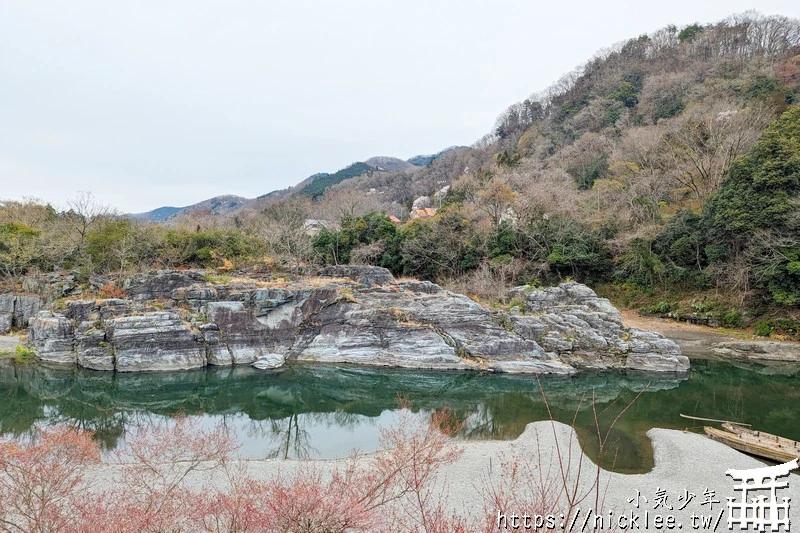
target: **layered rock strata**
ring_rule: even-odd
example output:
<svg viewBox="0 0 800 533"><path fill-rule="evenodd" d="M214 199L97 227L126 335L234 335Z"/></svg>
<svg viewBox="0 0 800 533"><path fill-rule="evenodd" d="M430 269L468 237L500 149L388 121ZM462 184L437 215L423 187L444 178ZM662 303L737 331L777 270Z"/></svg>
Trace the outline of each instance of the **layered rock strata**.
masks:
<svg viewBox="0 0 800 533"><path fill-rule="evenodd" d="M125 281L126 299L69 302L61 313L43 311L30 321L29 340L39 359L50 363L75 364L93 369L126 372L188 369L210 365L250 364L279 354L287 360L455 370L484 370L497 372L570 374L581 368L646 370L660 372L683 372L690 366L676 344L658 334L623 326L618 310L583 284L569 283L546 289L519 287L511 291L511 308L507 311L493 311L460 294L451 293L430 282L397 282L385 268L347 266L322 269L317 277L279 284L274 282L209 283L201 273L166 271L144 274Z"/></svg>

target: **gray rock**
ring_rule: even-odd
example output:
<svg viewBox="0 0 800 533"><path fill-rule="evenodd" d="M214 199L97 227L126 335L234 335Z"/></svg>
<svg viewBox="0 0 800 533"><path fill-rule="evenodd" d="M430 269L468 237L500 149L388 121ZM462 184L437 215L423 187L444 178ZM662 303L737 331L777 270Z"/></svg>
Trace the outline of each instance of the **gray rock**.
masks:
<svg viewBox="0 0 800 533"><path fill-rule="evenodd" d="M218 299L218 293L215 287L196 284L188 287L182 287L175 289L171 292L171 299L177 302L185 302L195 309L199 309L204 305L211 301Z"/></svg>
<svg viewBox="0 0 800 533"><path fill-rule="evenodd" d="M389 270L381 267L357 265L339 265L335 266L329 266L320 270L319 275L326 277L345 278L353 280L365 286L369 287L385 285L392 285L396 283L395 279Z"/></svg>
<svg viewBox="0 0 800 533"><path fill-rule="evenodd" d="M432 199L428 196L422 196L415 199L412 204L412 210L424 209L432 206Z"/></svg>
<svg viewBox="0 0 800 533"><path fill-rule="evenodd" d="M0 335L0 353L5 354L14 354L16 349L20 345L20 341L18 337L14 336L10 336Z"/></svg>
<svg viewBox="0 0 800 533"><path fill-rule="evenodd" d="M455 348L449 346L441 336L428 328L390 327L386 324L369 326L370 319L363 315L359 317L356 312L351 312L346 324L324 326L306 343L301 336L300 347L295 356L297 360L330 363L348 363L411 368L452 369L467 369L476 367L457 356Z"/></svg>
<svg viewBox="0 0 800 533"><path fill-rule="evenodd" d="M90 288L94 291L99 291L105 287L111 284L111 280L102 276L95 275L89 277L88 283Z"/></svg>
<svg viewBox="0 0 800 533"><path fill-rule="evenodd" d="M27 276L23 278L22 286L22 290L26 292L33 293L37 293L41 292L42 286L42 282L35 276Z"/></svg>
<svg viewBox="0 0 800 533"><path fill-rule="evenodd" d="M657 333L624 327L618 310L606 299L598 297L594 291L584 285L571 282L554 287L543 288L515 287L509 291L509 300L523 302L525 314L508 314L507 318L524 338L537 340L545 350L555 352L574 365L584 368L604 369L609 368L621 368L651 371L686 371L689 367L688 358L682 356L679 345Z"/></svg>
<svg viewBox="0 0 800 533"><path fill-rule="evenodd" d="M265 343L265 327L255 320L251 309L242 302L232 301L234 302L211 302L206 305L205 310L206 322L217 325L220 344L224 345L233 364L245 364L254 362L257 358L264 354ZM226 364L227 357L220 348L213 353L214 364Z"/></svg>
<svg viewBox="0 0 800 533"><path fill-rule="evenodd" d="M76 355L74 351L74 339L72 323L64 315L58 315L48 311L41 311L35 316L29 320L28 340L38 359L44 362L59 364L76 364Z"/></svg>
<svg viewBox="0 0 800 533"><path fill-rule="evenodd" d="M574 374L577 370L573 367L560 361L552 360L533 360L529 361L498 361L491 364L489 368L497 372L517 374L557 374L561 375L568 374Z"/></svg>
<svg viewBox="0 0 800 533"><path fill-rule="evenodd" d="M715 354L735 359L762 361L778 361L793 362L800 361L800 344L790 342L768 341L751 341L744 340L740 341L727 341L714 343L711 351Z"/></svg>
<svg viewBox="0 0 800 533"><path fill-rule="evenodd" d="M176 289L185 288L198 284L204 283L206 274L202 271L187 271L161 270L141 274L126 279L123 284L126 295L133 300L150 300L158 298L170 298Z"/></svg>
<svg viewBox="0 0 800 533"><path fill-rule="evenodd" d="M34 317L41 310L42 306L41 298L37 295L23 295L7 293L0 295L0 314L5 315L11 314L11 325L5 332L12 328L23 329L28 327L30 318ZM6 321L0 321L0 331L2 331L2 324Z"/></svg>
<svg viewBox="0 0 800 533"><path fill-rule="evenodd" d="M8 312L0 311L0 335L4 335L8 333L12 329L13 319L13 313Z"/></svg>
<svg viewBox="0 0 800 533"><path fill-rule="evenodd" d="M112 347L107 340L105 331L96 327L93 322L83 321L75 330L75 349L77 357L77 362L81 367L97 370L111 371L115 369L115 362Z"/></svg>
<svg viewBox="0 0 800 533"><path fill-rule="evenodd" d="M411 292L415 292L429 294L438 294L444 291L440 286L428 281L406 281L397 285L403 290L407 290Z"/></svg>
<svg viewBox="0 0 800 533"><path fill-rule="evenodd" d="M625 368L635 370L651 372L685 372L689 367L689 361L687 357L682 355L667 355L663 353L651 352L653 353L637 353L628 355L625 364Z"/></svg>
<svg viewBox="0 0 800 533"><path fill-rule="evenodd" d="M260 356L256 361L251 364L252 367L263 370L279 368L285 364L285 359L284 355L271 353Z"/></svg>
<svg viewBox="0 0 800 533"><path fill-rule="evenodd" d="M388 366L447 369L489 369L499 361L515 361L515 369L536 368L538 363L551 359L538 344L502 327L491 312L466 297L441 290L414 294L407 286L403 291L388 289L366 289L357 291L345 302L322 308L310 324L302 323L300 338L291 349L299 360L360 363ZM551 372L567 373L574 370L565 365L547 364L537 366Z"/></svg>
<svg viewBox="0 0 800 533"><path fill-rule="evenodd" d="M233 356L227 345L221 343L219 329L217 324L203 324L199 328L201 332L204 345L206 358L209 365L222 366L228 366L234 364Z"/></svg>
<svg viewBox="0 0 800 533"><path fill-rule="evenodd" d="M177 314L170 312L152 312L137 316L127 316L106 320L107 338L113 347L116 358L116 370L122 372L164 370L180 370L203 367L206 363L205 352L202 344L192 331L183 323Z"/></svg>
<svg viewBox="0 0 800 533"><path fill-rule="evenodd" d="M122 299L107 299L99 301L99 313L101 320L106 320L117 317L126 316L132 312L133 308L131 301Z"/></svg>
<svg viewBox="0 0 800 533"><path fill-rule="evenodd" d="M95 300L75 300L67 302L67 307L66 316L71 319L74 323L81 324L82 322L89 321L93 314L97 313L99 310L99 306Z"/></svg>
<svg viewBox="0 0 800 533"><path fill-rule="evenodd" d="M28 327L30 318L34 317L40 311L42 304L40 297L37 295L17 295L16 297L14 315L14 327L21 329Z"/></svg>
<svg viewBox="0 0 800 533"><path fill-rule="evenodd" d="M689 363L675 343L655 333L624 327L616 309L586 286L574 283L543 289L515 288L510 291L517 304L514 313L491 311L463 295L453 293L429 282L396 282L387 269L365 266L335 266L319 270L319 275L335 278L322 287L311 287L301 281L287 283L283 288L258 288L252 283L211 286L202 282L202 273L161 271L129 278L125 288L134 300L113 299L68 303L66 316L40 313L32 322L31 341L42 360L77 363L88 368L123 371L174 370L211 365L249 364L260 360L259 366L269 366L277 354L292 360L458 370L471 369L501 372L570 374L577 368L619 368L665 372L685 370ZM183 313L153 310L174 305ZM154 305L151 298L169 298Z"/></svg>

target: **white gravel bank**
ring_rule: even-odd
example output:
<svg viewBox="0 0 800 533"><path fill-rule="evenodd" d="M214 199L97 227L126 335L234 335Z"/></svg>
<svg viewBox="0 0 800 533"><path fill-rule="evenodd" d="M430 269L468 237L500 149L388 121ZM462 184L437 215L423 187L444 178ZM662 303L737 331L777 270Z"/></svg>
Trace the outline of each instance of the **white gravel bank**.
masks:
<svg viewBox="0 0 800 533"><path fill-rule="evenodd" d="M698 434L664 429L652 429L647 433L654 445L655 468L649 473L638 475L624 475L601 471L601 492L605 492L602 509L605 519L612 510L614 522L620 513L629 517L632 511L638 516L638 530L657 530L654 515L674 515L674 529L710 531L722 511L717 531L727 531L726 497L741 497L732 487L736 482L724 473L728 469L746 469L764 467L763 463ZM509 474L503 468L503 457L517 456L523 459L524 468L536 469L540 463L546 469L550 464L552 475L558 475L559 470L556 452L556 441L560 444L566 463L571 441L573 454L570 475L573 482L582 460L582 477L578 482L583 492L589 491L596 474L595 466L579 449L576 436L568 426L558 423L538 422L529 425L520 437L513 441L475 441L460 443L464 453L456 463L446 466L443 470L447 485L448 505L454 513L496 517L498 510L492 507L486 508L482 488L489 484L497 485L501 477ZM245 462L253 478L266 479L279 473L289 474L304 464L310 464L324 471L336 465L338 461L257 460ZM102 465L88 474L98 489L111 484L121 467L114 465ZM778 497L789 497L796 507L790 518L800 512L800 476L793 475L788 478L789 488L778 491ZM224 482L218 472L195 474L188 482L199 489L210 484L224 487ZM580 512L575 530L579 530L589 510L596 512L593 495L579 505ZM503 509L507 521L512 514L535 513L537 509ZM666 504L673 506L672 511L657 503L656 492L666 490ZM712 527L704 527L700 518L692 519L692 514L713 517ZM712 490L715 502L711 507L701 504ZM637 491L641 496L638 510L629 500L636 497ZM695 495L684 507L686 491ZM628 521L616 530L637 529L626 527ZM509 521L507 530L514 530ZM660 530L669 530L665 523Z"/></svg>

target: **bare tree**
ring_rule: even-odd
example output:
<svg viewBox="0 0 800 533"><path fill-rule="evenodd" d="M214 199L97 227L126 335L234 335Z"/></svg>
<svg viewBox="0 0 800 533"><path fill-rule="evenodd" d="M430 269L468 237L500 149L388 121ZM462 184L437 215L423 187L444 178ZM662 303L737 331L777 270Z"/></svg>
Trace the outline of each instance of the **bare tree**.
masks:
<svg viewBox="0 0 800 533"><path fill-rule="evenodd" d="M733 159L747 152L756 141L760 133L772 118L772 112L766 105L758 104L742 109L732 102L719 102L707 107L696 108L686 116L675 120L664 139L663 147L673 169L672 176L677 182L691 190L699 200L704 200L719 186Z"/></svg>
<svg viewBox="0 0 800 533"><path fill-rule="evenodd" d="M516 199L517 195L505 179L495 177L490 180L486 187L476 193L477 207L488 214L493 222L494 226L498 226L503 218L509 211Z"/></svg>
<svg viewBox="0 0 800 533"><path fill-rule="evenodd" d="M313 247L306 227L307 213L307 205L303 199L292 198L287 200L270 205L264 210L258 222L258 232L268 245L272 253L284 257L293 263L294 268L298 268L306 260L310 257Z"/></svg>
<svg viewBox="0 0 800 533"><path fill-rule="evenodd" d="M116 214L116 211L109 205L100 203L91 192L85 191L80 191L76 197L68 202L69 209L65 218L69 222L70 230L75 248L78 257L83 259L85 255L85 250L86 238L91 228L95 226L98 222L105 218Z"/></svg>
<svg viewBox="0 0 800 533"><path fill-rule="evenodd" d="M333 226L338 226L345 217L358 217L374 211L385 212L388 208L377 193L366 193L357 189L339 188L327 191L325 195L313 205L314 218L333 223Z"/></svg>

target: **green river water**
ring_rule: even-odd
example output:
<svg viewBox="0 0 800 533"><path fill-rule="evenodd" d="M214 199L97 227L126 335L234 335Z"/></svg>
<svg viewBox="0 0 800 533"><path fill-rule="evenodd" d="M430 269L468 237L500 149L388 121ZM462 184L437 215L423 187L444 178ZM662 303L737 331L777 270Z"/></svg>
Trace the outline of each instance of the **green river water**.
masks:
<svg viewBox="0 0 800 533"><path fill-rule="evenodd" d="M302 364L296 364L274 374L245 367L213 368L183 372L126 374L48 369L37 365L0 362L0 433L20 439L31 435L34 428L57 424L69 424L95 432L95 437L107 451L123 444L126 437L148 426L169 423L169 416L181 411L205 425L224 424L242 442L241 456L252 458L333 458L347 456L354 449L368 452L378 448L380 429L391 425L398 419L397 395L409 397L416 416L428 417L433 409L448 408L463 422L460 439L515 439L530 422L549 419L540 384L555 420L575 424L585 451L597 460L598 450L592 400L603 432L625 406L632 404L616 423L607 444L604 465L609 468L616 456L614 469L621 472L644 472L653 467L652 448L645 432L654 427L702 431L701 423L679 417L679 413L748 422L761 430L800 440L800 373L797 368L772 368L700 359L692 361L692 370L685 376L646 375L639 373L584 373L571 377L536 377Z"/></svg>

